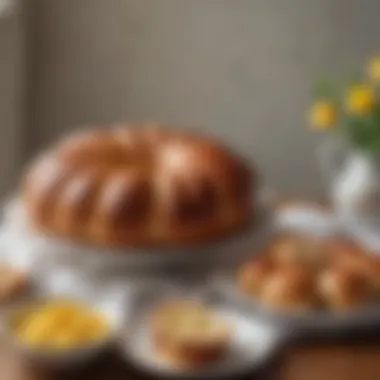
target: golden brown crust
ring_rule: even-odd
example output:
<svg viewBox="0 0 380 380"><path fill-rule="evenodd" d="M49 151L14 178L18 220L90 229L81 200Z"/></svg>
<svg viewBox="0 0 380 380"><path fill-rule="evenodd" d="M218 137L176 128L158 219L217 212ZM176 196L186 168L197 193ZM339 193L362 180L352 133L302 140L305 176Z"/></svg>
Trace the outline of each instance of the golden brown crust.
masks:
<svg viewBox="0 0 380 380"><path fill-rule="evenodd" d="M286 267L279 269L269 276L266 282L263 286L260 298L261 302L267 307L277 309L288 311L293 310L304 311L313 309L317 306L318 302L317 296L315 290L315 282L314 273L305 266L296 264L294 265L287 265Z"/></svg>
<svg viewBox="0 0 380 380"><path fill-rule="evenodd" d="M351 267L338 266L334 266L321 273L318 280L318 289L323 299L330 308L337 310L346 310L360 307L374 301L375 297L374 289L368 277L362 272Z"/></svg>
<svg viewBox="0 0 380 380"><path fill-rule="evenodd" d="M254 296L259 296L268 278L273 272L275 268L273 262L267 258L257 258L243 264L239 270L237 279L238 285L247 295Z"/></svg>
<svg viewBox="0 0 380 380"><path fill-rule="evenodd" d="M316 239L301 235L282 235L274 239L263 251L261 257L257 258L242 265L238 272L237 278L239 289L253 296L264 305L271 308L290 311L311 310L325 307L332 310L345 310L352 309L367 305L379 298L380 294L380 261L378 257L369 255L364 248L348 238L340 236L322 239Z"/></svg>
<svg viewBox="0 0 380 380"><path fill-rule="evenodd" d="M377 256L366 255L357 253L356 255L353 255L347 258L344 263L344 266L359 272L368 278L372 286L376 293L376 295L379 299L380 293L380 258Z"/></svg>
<svg viewBox="0 0 380 380"><path fill-rule="evenodd" d="M200 135L157 128L144 127L133 129L121 126L107 129L83 132L66 139L32 163L23 185L22 192L28 215L34 226L48 234L76 239L97 245L116 246L130 245L139 246L178 246L203 243L227 236L248 226L254 213L255 177L243 162L223 146Z"/></svg>
<svg viewBox="0 0 380 380"><path fill-rule="evenodd" d="M25 273L21 271L4 264L0 264L0 303L4 303L13 299L26 293L29 287L29 278Z"/></svg>
<svg viewBox="0 0 380 380"><path fill-rule="evenodd" d="M330 247L327 242L322 239L313 238L308 236L284 235L276 238L269 246L267 250L269 255L273 260L273 261L279 265L283 265L304 264L312 268L317 269L327 264L330 259Z"/></svg>
<svg viewBox="0 0 380 380"><path fill-rule="evenodd" d="M228 348L230 337L230 329L228 325L205 306L197 302L185 300L176 300L164 304L158 307L151 315L149 330L153 345L157 355L168 361L173 365L180 367L194 368L215 362L221 358Z"/></svg>

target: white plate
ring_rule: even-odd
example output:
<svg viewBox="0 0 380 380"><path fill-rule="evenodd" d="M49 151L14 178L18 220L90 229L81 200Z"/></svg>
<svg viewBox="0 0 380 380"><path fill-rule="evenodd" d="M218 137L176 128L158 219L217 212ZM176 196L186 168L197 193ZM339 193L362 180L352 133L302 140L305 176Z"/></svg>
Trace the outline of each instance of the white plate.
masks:
<svg viewBox="0 0 380 380"><path fill-rule="evenodd" d="M224 298L220 296L205 284L194 287L180 282L173 282L159 281L145 284L145 287L140 288L140 295L136 299L136 303L134 307L135 313L129 328L130 334L124 339L123 350L126 359L143 372L165 377L180 377L203 378L233 376L257 369L274 357L285 341L288 333L260 321L245 315L225 302ZM233 337L227 354L217 363L198 370L188 370L175 368L156 356L147 331L148 317L157 305L166 300L181 299L188 299L191 298L200 299L231 325L234 331Z"/></svg>
<svg viewBox="0 0 380 380"><path fill-rule="evenodd" d="M125 352L131 361L142 370L157 375L178 377L179 376L188 376L200 378L205 378L225 376L232 376L245 373L263 365L274 356L280 346L282 335L277 333L275 329L247 317L230 308L216 309L216 312L228 322L233 327L234 331L233 337L227 354L217 363L202 369L194 371L176 369L166 362L160 359L156 356L149 337L147 333L147 321L145 317L133 332L125 349Z"/></svg>
<svg viewBox="0 0 380 380"><path fill-rule="evenodd" d="M338 219L331 213L318 209L305 206L300 206L294 205L276 213L274 221L276 227L282 229L295 229L300 232L304 232L308 233L311 231L318 235L327 235L339 232L341 229L341 225Z"/></svg>

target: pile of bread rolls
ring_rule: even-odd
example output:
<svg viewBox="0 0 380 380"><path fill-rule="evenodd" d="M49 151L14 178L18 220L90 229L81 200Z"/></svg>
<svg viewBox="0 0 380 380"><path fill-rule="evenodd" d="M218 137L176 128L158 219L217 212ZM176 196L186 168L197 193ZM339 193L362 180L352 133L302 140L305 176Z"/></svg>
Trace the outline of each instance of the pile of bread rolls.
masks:
<svg viewBox="0 0 380 380"><path fill-rule="evenodd" d="M308 311L324 309L342 312L370 305L380 299L380 259L367 254L365 250L354 243L344 238L319 239L310 237L290 235L276 237L258 256L240 266L237 276L238 286L244 293L264 306L273 309L284 311Z"/></svg>

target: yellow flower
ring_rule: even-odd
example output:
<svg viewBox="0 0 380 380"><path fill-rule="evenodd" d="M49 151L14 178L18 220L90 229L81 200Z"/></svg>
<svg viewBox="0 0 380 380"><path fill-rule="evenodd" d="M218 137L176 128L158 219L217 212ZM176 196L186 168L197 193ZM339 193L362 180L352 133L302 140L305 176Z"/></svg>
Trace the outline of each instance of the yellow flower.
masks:
<svg viewBox="0 0 380 380"><path fill-rule="evenodd" d="M312 106L309 112L309 120L312 126L317 130L329 130L336 126L337 119L337 113L336 109L334 105L331 101L327 100L320 100Z"/></svg>
<svg viewBox="0 0 380 380"><path fill-rule="evenodd" d="M352 87L348 92L346 98L346 106L348 113L353 115L360 116L367 116L373 109L375 105L375 94L372 88L364 84L360 84Z"/></svg>
<svg viewBox="0 0 380 380"><path fill-rule="evenodd" d="M379 83L380 81L380 55L373 57L369 62L367 70L369 76L371 80L377 83Z"/></svg>

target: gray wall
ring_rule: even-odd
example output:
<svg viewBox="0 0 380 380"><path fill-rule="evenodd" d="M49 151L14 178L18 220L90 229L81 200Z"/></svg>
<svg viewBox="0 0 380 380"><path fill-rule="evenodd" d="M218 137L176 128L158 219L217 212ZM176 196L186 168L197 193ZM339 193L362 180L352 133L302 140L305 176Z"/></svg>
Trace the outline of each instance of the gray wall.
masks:
<svg viewBox="0 0 380 380"><path fill-rule="evenodd" d="M13 10L9 13L4 14L2 6L0 8L0 119L0 195L5 195L8 191L12 190L17 182L23 160L22 154L24 149L23 143L24 139L23 131L24 121L24 76L24 44L23 15L18 8Z"/></svg>
<svg viewBox="0 0 380 380"><path fill-rule="evenodd" d="M326 70L338 75L349 73L366 55L380 48L380 0L314 0L34 0L29 2L33 23L29 32L32 49L29 90L29 154L34 152L49 141L78 124L128 119L132 120L151 119L199 126L225 139L258 163L265 175L268 183L286 192L318 194L322 188L313 152L319 139L307 131L304 120L305 108L309 100L310 82Z"/></svg>

